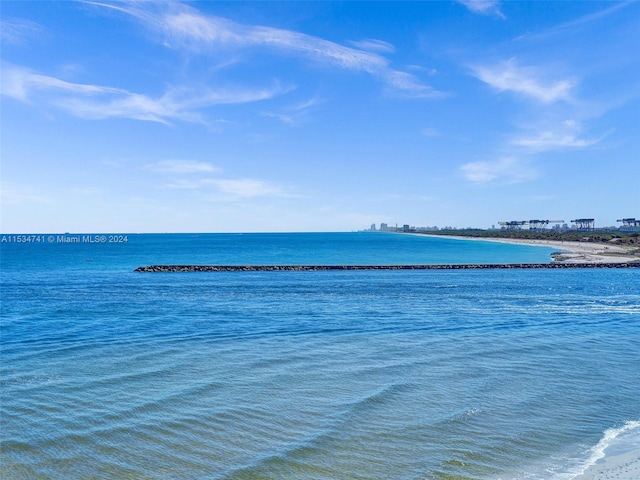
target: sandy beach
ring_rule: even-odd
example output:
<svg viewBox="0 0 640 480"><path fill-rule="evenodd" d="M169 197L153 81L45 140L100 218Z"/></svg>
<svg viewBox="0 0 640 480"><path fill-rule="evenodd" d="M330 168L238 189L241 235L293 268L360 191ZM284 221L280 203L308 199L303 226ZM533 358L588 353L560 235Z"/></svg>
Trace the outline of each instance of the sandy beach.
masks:
<svg viewBox="0 0 640 480"><path fill-rule="evenodd" d="M493 241L503 241L509 243L557 247L561 254L554 257L554 261L568 263L623 263L636 261L640 261L640 256L632 254L634 247L615 245L609 245L598 243L553 241L543 240L493 239L486 239Z"/></svg>
<svg viewBox="0 0 640 480"><path fill-rule="evenodd" d="M634 253L635 247L624 246L612 244L545 240L529 239L512 239L484 237L445 236L444 238L454 238L462 240L491 241L496 242L551 247L556 247L560 255L554 255L554 261L561 263L615 263L640 262L640 254ZM441 235L435 235L433 236L443 238Z"/></svg>
<svg viewBox="0 0 640 480"><path fill-rule="evenodd" d="M608 456L591 466L584 472L572 478L572 480L636 480L640 478L640 450L635 450L621 455Z"/></svg>

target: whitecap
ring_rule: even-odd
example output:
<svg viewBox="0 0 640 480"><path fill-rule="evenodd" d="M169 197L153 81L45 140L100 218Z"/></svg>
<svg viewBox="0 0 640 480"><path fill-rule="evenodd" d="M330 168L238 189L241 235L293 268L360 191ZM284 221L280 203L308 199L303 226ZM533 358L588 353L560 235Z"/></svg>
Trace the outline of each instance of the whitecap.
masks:
<svg viewBox="0 0 640 480"><path fill-rule="evenodd" d="M590 454L587 460L575 470L570 478L576 478L585 473L588 468L596 464L609 455L620 455L631 451L640 447L640 421L628 421L623 425L619 427L615 427L605 430L604 435L596 445L590 449Z"/></svg>

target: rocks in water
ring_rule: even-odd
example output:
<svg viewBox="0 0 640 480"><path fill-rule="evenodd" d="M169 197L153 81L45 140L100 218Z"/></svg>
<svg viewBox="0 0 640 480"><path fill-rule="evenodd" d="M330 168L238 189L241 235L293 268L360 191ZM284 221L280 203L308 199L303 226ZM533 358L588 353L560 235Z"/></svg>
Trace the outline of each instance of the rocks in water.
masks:
<svg viewBox="0 0 640 480"><path fill-rule="evenodd" d="M139 267L133 271L140 272L221 272L260 271L325 271L348 270L472 270L495 269L556 269L579 268L640 268L640 262L633 263L530 263L508 264L435 264L413 265L155 265Z"/></svg>

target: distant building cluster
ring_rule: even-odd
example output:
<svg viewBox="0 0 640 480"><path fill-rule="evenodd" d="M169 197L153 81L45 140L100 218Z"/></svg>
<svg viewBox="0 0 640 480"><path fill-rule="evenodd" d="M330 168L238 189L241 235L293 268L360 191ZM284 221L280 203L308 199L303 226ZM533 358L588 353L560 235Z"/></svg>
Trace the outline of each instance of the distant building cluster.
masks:
<svg viewBox="0 0 640 480"><path fill-rule="evenodd" d="M551 230L562 231L582 231L587 232L596 230L595 218L578 218L570 221L570 225L563 220L518 220L502 222L498 222L502 230L521 230L542 231L547 229L551 225ZM640 232L640 221L633 218L624 218L616 221L622 223L622 226L599 227L598 230L629 232Z"/></svg>
<svg viewBox="0 0 640 480"><path fill-rule="evenodd" d="M386 223L381 223L379 227L380 228L376 228L376 224L372 224L370 228L366 231L395 232L412 233L423 233L444 230L446 231L451 230L458 230L458 228L451 226L440 227L436 226L426 226L420 227L412 226L408 224L390 226Z"/></svg>
<svg viewBox="0 0 640 480"><path fill-rule="evenodd" d="M420 227L410 226L409 224L405 224L401 226L396 225L394 226L390 226L386 223L381 223L379 229L376 228L376 224L372 224L369 231L394 232L422 232L437 231L441 229L437 226L429 227ZM453 227L447 227L443 229L450 229Z"/></svg>
<svg viewBox="0 0 640 480"><path fill-rule="evenodd" d="M627 232L640 232L640 219L636 220L635 218L626 218L617 220L618 222L622 222L623 224L619 229L620 231Z"/></svg>
<svg viewBox="0 0 640 480"><path fill-rule="evenodd" d="M549 229L553 231L583 231L585 232L598 230L609 231L632 232L640 232L640 219L632 218L625 218L617 220L623 225L596 228L595 218L576 218L567 223L563 220L520 220L502 221L498 222L499 227L497 229L494 224L491 229L510 230L514 230L545 231ZM386 223L381 223L378 229L374 222L368 231L415 233L422 233L443 230L458 230L457 228L449 226L441 227L434 226L418 227L407 224L390 226Z"/></svg>

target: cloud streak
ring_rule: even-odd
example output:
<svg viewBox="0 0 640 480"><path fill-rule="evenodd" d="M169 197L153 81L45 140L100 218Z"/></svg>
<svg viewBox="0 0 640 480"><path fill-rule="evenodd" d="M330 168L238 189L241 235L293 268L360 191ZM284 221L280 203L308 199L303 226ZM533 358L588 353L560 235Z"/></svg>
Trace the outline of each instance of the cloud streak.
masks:
<svg viewBox="0 0 640 480"><path fill-rule="evenodd" d="M252 89L246 88L222 88L218 89L170 88L157 98L114 87L68 82L54 77L43 75L21 67L2 64L2 87L1 94L24 102L56 107L78 117L90 119L125 118L163 123L167 124L175 120L204 123L198 110L217 105L249 103L269 99L291 90L276 83L270 86Z"/></svg>
<svg viewBox="0 0 640 480"><path fill-rule="evenodd" d="M165 184L165 188L180 190L195 190L210 195L214 191L216 200L230 200L249 199L259 197L291 197L295 196L278 184L257 179L249 178L230 179L226 178L212 178L211 175L221 174L223 170L207 162L188 160L162 160L144 166L144 169L163 175L169 176L171 180Z"/></svg>
<svg viewBox="0 0 640 480"><path fill-rule="evenodd" d="M577 82L573 78L552 81L544 80L540 71L531 67L521 67L516 64L515 59L497 65L472 67L474 76L499 91L509 91L546 104L562 101L569 101L572 97L572 92Z"/></svg>
<svg viewBox="0 0 640 480"><path fill-rule="evenodd" d="M221 192L235 197L246 198L269 196L290 196L280 186L260 180L246 178L242 179L222 179L212 180L211 184L218 188Z"/></svg>
<svg viewBox="0 0 640 480"><path fill-rule="evenodd" d="M21 19L8 18L0 20L0 40L4 43L16 45L22 45L42 34L44 30L42 26L34 22Z"/></svg>
<svg viewBox="0 0 640 480"><path fill-rule="evenodd" d="M321 102L318 98L312 98L306 101L301 102L289 107L283 112L265 111L261 113L265 117L277 119L283 123L290 125L296 125L301 123L307 116L307 114Z"/></svg>
<svg viewBox="0 0 640 480"><path fill-rule="evenodd" d="M598 143L601 139L586 139L580 138L572 133L562 133L546 130L538 133L536 136L526 137L520 137L514 138L511 142L512 145L523 147L536 151L544 151L571 148L584 148Z"/></svg>
<svg viewBox="0 0 640 480"><path fill-rule="evenodd" d="M203 173L221 173L222 169L218 168L207 162L203 162L188 160L163 160L155 163L146 165L146 168L152 171L160 173L175 173L180 174Z"/></svg>
<svg viewBox="0 0 640 480"><path fill-rule="evenodd" d="M538 174L532 167L525 162L519 159L510 157L506 157L495 160L470 162L463 165L460 168L461 173L468 181L479 184L489 184L496 183L509 184L525 182L537 178Z"/></svg>
<svg viewBox="0 0 640 480"><path fill-rule="evenodd" d="M579 123L573 120L567 120L558 125L511 138L500 150L513 154L492 160L470 162L460 166L460 171L465 179L475 184L507 184L527 182L538 178L538 173L531 163L538 153L551 151L586 148L598 143L603 138L584 138L580 136L581 127Z"/></svg>
<svg viewBox="0 0 640 480"><path fill-rule="evenodd" d="M298 197L298 195L291 194L286 189L279 185L274 183L252 178L227 179L211 178L188 179L180 178L166 184L165 187L172 189L187 190L197 190L209 195L212 189L218 194L223 194L214 196L216 200L231 200L248 199L260 197Z"/></svg>
<svg viewBox="0 0 640 480"><path fill-rule="evenodd" d="M506 18L500 10L500 1L496 0L457 0L457 2L463 5L468 8L471 12L482 15L493 16L498 17L503 19Z"/></svg>
<svg viewBox="0 0 640 480"><path fill-rule="evenodd" d="M395 47L390 43L375 39L364 39L366 40L354 41L349 42L358 49L373 52L391 53L395 52Z"/></svg>
<svg viewBox="0 0 640 480"><path fill-rule="evenodd" d="M381 55L372 51L391 52L394 46L382 41L369 39L355 44L361 48L353 48L307 34L289 30L265 26L240 24L225 18L203 14L189 6L177 3L163 4L109 4L97 2L85 2L95 6L112 9L131 15L143 23L147 28L160 32L166 45L175 48L184 48L201 53L214 53L224 46L228 49L250 49L269 50L278 53L292 55L340 69L367 73L386 83L387 87L404 97L417 98L433 98L442 97L443 93L423 83L414 75L391 68L389 61Z"/></svg>

